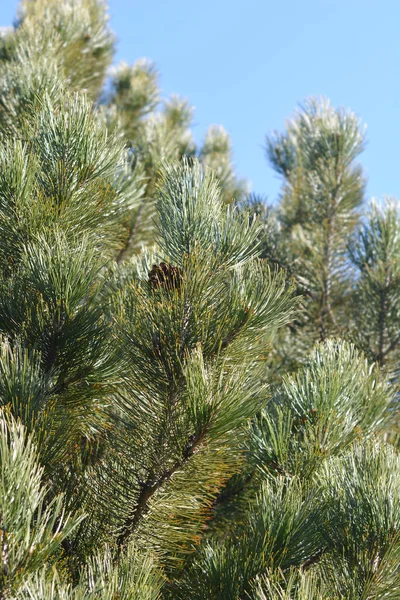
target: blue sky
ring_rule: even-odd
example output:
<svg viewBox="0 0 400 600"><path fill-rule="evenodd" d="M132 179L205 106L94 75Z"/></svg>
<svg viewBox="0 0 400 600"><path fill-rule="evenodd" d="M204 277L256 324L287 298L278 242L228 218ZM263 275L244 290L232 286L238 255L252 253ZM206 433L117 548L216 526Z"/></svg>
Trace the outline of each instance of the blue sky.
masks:
<svg viewBox="0 0 400 600"><path fill-rule="evenodd" d="M186 0L109 0L111 24L118 38L116 61L123 60L130 62L144 56L155 61L161 74L161 84L164 94L177 93L188 98L195 107L195 136L201 140L209 123L223 124L232 136L235 162L239 175L251 180L254 191L275 200L281 183L265 160L263 148L266 132L282 128L298 103L310 96L327 95L335 106L350 107L367 125L367 148L360 158L368 178L367 196L400 196L399 146L400 142L400 0L309 0L249 0L242 2L227 0L203 0L197 3ZM0 25L10 24L14 18L17 4L16 0L0 0Z"/></svg>

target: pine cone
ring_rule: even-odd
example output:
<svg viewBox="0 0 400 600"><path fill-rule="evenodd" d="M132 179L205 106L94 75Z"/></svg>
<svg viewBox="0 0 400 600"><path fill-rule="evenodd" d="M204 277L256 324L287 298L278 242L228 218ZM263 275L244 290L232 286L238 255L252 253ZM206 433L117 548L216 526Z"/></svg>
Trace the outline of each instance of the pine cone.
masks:
<svg viewBox="0 0 400 600"><path fill-rule="evenodd" d="M161 288L169 290L175 289L179 289L182 281L182 276L180 268L163 262L158 265L153 265L152 269L149 273L149 283L153 289L157 289Z"/></svg>

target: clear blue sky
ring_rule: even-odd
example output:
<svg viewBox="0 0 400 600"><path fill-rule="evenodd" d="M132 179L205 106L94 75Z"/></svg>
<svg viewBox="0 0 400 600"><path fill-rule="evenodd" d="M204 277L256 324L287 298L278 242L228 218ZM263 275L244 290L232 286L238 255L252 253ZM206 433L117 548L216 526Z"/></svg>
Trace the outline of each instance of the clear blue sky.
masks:
<svg viewBox="0 0 400 600"><path fill-rule="evenodd" d="M299 0L249 0L242 2L229 0L203 0L197 3L186 0L109 0L111 23L118 39L116 59L131 62L144 55L156 62L161 74L161 84L164 94L177 93L188 98L195 107L195 135L200 141L209 123L219 123L225 126L232 136L235 162L239 175L250 179L256 192L267 195L271 201L277 196L279 181L265 160L263 148L265 134L274 129L282 129L286 118L290 116L297 103L312 95L325 95L337 106L350 107L367 125L368 147L360 158L368 177L367 196L400 195L400 0ZM0 0L0 25L12 23L17 5L17 0Z"/></svg>

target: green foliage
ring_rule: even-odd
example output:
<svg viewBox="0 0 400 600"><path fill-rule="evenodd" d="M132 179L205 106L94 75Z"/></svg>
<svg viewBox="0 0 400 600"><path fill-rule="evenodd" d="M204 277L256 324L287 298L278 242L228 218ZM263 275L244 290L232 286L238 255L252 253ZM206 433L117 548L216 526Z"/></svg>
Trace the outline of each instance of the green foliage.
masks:
<svg viewBox="0 0 400 600"><path fill-rule="evenodd" d="M164 581L162 574L155 565L151 556L142 553L130 545L126 554L115 561L110 549L106 547L103 553L97 553L88 563L86 567L81 573L79 583L75 586L63 583L55 569L49 570L44 569L25 579L15 598L19 600L30 600L34 598L42 598L48 600L93 600L98 597L104 600L112 600L118 598L125 600L136 598L143 600L157 600L161 598L160 591Z"/></svg>
<svg viewBox="0 0 400 600"><path fill-rule="evenodd" d="M210 126L200 147L192 135L193 108L179 96L162 98L156 68L149 60L116 66L103 89L114 46L101 0L23 0L17 25L0 36L0 598L22 600L161 599L236 600L368 600L399 597L400 547L397 522L400 506L397 382L399 335L399 215L395 200L361 214L365 179L356 160L364 145L364 133L354 114L311 99L288 124L287 131L267 139L267 155L284 182L279 205L268 207L235 175L230 138L222 127Z"/></svg>
<svg viewBox="0 0 400 600"><path fill-rule="evenodd" d="M189 594L196 599L217 599L243 598L250 591L258 575L271 568L280 568L286 569L295 565L299 566L318 551L321 543L316 526L318 522L318 506L315 498L310 494L305 501L297 480L289 483L283 478L272 484L264 482L244 523L237 523L238 531L221 542L207 542L200 551L187 575L179 587L178 598L187 598Z"/></svg>
<svg viewBox="0 0 400 600"><path fill-rule="evenodd" d="M327 507L326 518L329 526L324 533L327 543L333 554L330 576L343 597L371 598L400 597L399 568L400 552L397 519L400 498L399 475L399 455L390 447L382 447L378 444L372 443L356 447L342 459L334 459L326 465L321 474L324 482L324 493L327 499Z"/></svg>
<svg viewBox="0 0 400 600"><path fill-rule="evenodd" d="M77 516L73 518L64 515L61 495L49 503L45 502L47 489L42 485L42 468L39 464L36 448L31 439L27 437L24 427L5 412L0 412L0 499L2 564L0 574L0 592L3 597L14 597L13 593L22 585L27 577L42 567L46 563L51 564L62 542L78 524L82 517Z"/></svg>
<svg viewBox="0 0 400 600"><path fill-rule="evenodd" d="M309 361L296 375L284 378L267 408L262 411L254 424L251 448L255 465L267 476L283 472L291 477L298 475L305 479L314 473L326 459L341 453L356 440L370 437L383 427L392 398L390 389L378 370L369 365L366 359L349 344L330 341L318 346Z"/></svg>
<svg viewBox="0 0 400 600"><path fill-rule="evenodd" d="M252 240L258 231L254 224L228 229L226 220L235 218L223 203L214 179L196 163L192 166L185 164L172 166L165 172L158 199L160 259L173 260L175 277L168 281L147 279L147 273L138 268L136 275L121 284L118 295L117 335L124 340L126 359L124 381L120 389L118 401L126 422L127 432L120 452L128 477L132 477L131 490L132 498L120 501L112 514L117 528L121 528L119 544L132 536L161 553L169 553L177 559L189 551L209 516L212 501L227 479L238 470L242 461L240 443L245 434L244 426L260 407L255 349L262 344L264 337L289 318L294 304L280 274L271 274L267 266L256 262L256 248L247 248L244 240ZM246 351L248 370L237 371L235 367ZM210 200L215 206L208 229L201 224L209 215ZM197 243L188 246L185 228L194 233ZM168 518L175 523L174 530L165 526ZM233 235L227 244L223 235ZM140 422L144 425L138 429L133 425Z"/></svg>
<svg viewBox="0 0 400 600"><path fill-rule="evenodd" d="M48 95L54 103L61 101L67 88L74 91L83 90L94 100L97 96L104 82L106 71L111 61L113 53L113 37L108 28L105 5L97 0L64 0L60 2L53 0L24 0L20 6L18 23L15 28L9 30L1 40L0 61L0 131L19 137L26 117L32 118L35 114L43 94Z"/></svg>
<svg viewBox="0 0 400 600"><path fill-rule="evenodd" d="M397 363L399 343L398 327L400 320L400 223L399 211L395 201L388 201L384 206L372 205L365 221L358 231L350 246L350 258L359 272L352 297L351 334L357 344L365 350L372 359L392 370L397 370Z"/></svg>
<svg viewBox="0 0 400 600"><path fill-rule="evenodd" d="M244 180L238 180L235 174L232 163L232 153L231 142L228 134L222 126L211 126L207 131L203 145L200 152L200 158L203 164L204 164L214 171L222 186L224 193L224 200L228 205L234 199L239 202L248 192L248 186Z"/></svg>
<svg viewBox="0 0 400 600"><path fill-rule="evenodd" d="M158 87L158 74L153 64L145 60L139 60L131 67L125 63L120 63L114 71L112 79L112 90L110 96L109 103L116 107L122 121L122 125L125 135L134 144L140 134L141 121L144 117L148 116L157 108L160 98L160 93Z"/></svg>
<svg viewBox="0 0 400 600"><path fill-rule="evenodd" d="M33 240L36 235L56 226L71 237L84 234L90 235L99 249L109 252L121 242L118 225L140 197L142 185L141 176L129 171L127 154L121 141L109 136L102 121L92 114L91 106L84 97L76 95L65 99L54 107L48 95L44 97L33 120L27 123L25 129L26 141L7 139L0 152L1 175L0 182L2 192L0 202L1 219L0 223L2 256L1 260L3 269L11 268L18 263L23 245Z"/></svg>
<svg viewBox="0 0 400 600"><path fill-rule="evenodd" d="M161 247L175 263L180 264L183 257L192 253L194 249L205 252L210 251L212 255L217 253L219 261L234 264L239 264L258 254L256 242L259 226L254 219L246 228L234 209L224 207L220 188L217 180L210 170L204 170L196 161L193 166L184 160L180 165L167 165L163 172L157 206L160 220Z"/></svg>
<svg viewBox="0 0 400 600"><path fill-rule="evenodd" d="M267 139L267 153L272 165L283 178L281 201L277 216L280 226L280 244L275 244L272 249L278 249L282 263L288 265L291 272L295 275L306 302L306 312L294 324L294 331L289 344L285 336L281 342L281 352L284 356L284 363L290 363L307 353L317 340L324 340L329 336L343 333L342 323L346 294L349 284L347 245L358 219L358 209L363 199L364 181L361 168L355 161L364 147L364 133L355 115L342 109L336 110L325 100L318 101L311 98L290 122L284 134L275 133ZM272 250L267 244L265 248L268 260ZM273 253L271 259L276 261Z"/></svg>
<svg viewBox="0 0 400 600"><path fill-rule="evenodd" d="M230 204L236 198L241 201L247 191L247 184L236 177L232 161L232 151L229 136L222 127L211 127L208 131L203 145L197 149L191 129L194 111L188 101L175 95L163 100L159 87L157 70L151 62L142 59L130 66L122 62L114 71L111 82L111 90L103 99L107 106L106 110L111 126L120 130L133 151L146 176L146 188L140 204L132 213L126 222L126 237L125 244L118 257L118 262L122 262L143 245L150 245L155 236L154 222L158 222L154 204L155 194L159 181L159 172L163 164L197 157L203 165L208 166L214 170L218 178L224 204Z"/></svg>
<svg viewBox="0 0 400 600"><path fill-rule="evenodd" d="M335 595L332 589L322 583L320 578L314 573L293 570L288 572L286 578L282 571L273 571L257 578L252 591L248 597L254 600L339 600L340 597Z"/></svg>
<svg viewBox="0 0 400 600"><path fill-rule="evenodd" d="M37 0L33 3L28 0L22 0L19 11L19 21L13 38L10 42L11 48L7 57L9 61L18 60L20 54L28 52L33 63L39 56L44 54L56 64L59 71L67 81L71 89L76 90L84 89L93 100L102 88L107 68L112 61L114 37L107 26L106 4L98 0L85 0L77 2L73 0L64 0L61 4L55 0Z"/></svg>

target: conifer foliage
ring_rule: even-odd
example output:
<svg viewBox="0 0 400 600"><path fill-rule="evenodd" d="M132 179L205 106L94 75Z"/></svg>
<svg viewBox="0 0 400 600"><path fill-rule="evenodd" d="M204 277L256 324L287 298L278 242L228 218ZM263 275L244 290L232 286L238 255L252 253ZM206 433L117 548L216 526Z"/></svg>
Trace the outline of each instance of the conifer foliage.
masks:
<svg viewBox="0 0 400 600"><path fill-rule="evenodd" d="M247 185L234 172L229 135L220 127L212 126L198 148L191 133L192 107L180 97L161 98L155 66L147 60L110 69L114 37L108 26L106 8L100 0L22 0L15 27L3 31L0 43L0 598L20 600L188 600L367 600L400 598L400 467L397 408L397 362L400 344L400 220L395 200L372 204L363 215L364 175L356 160L364 145L364 132L353 113L335 109L326 101L311 100L297 113L284 134L274 134L267 141L269 159L284 179L280 203L271 209L248 195Z"/></svg>

